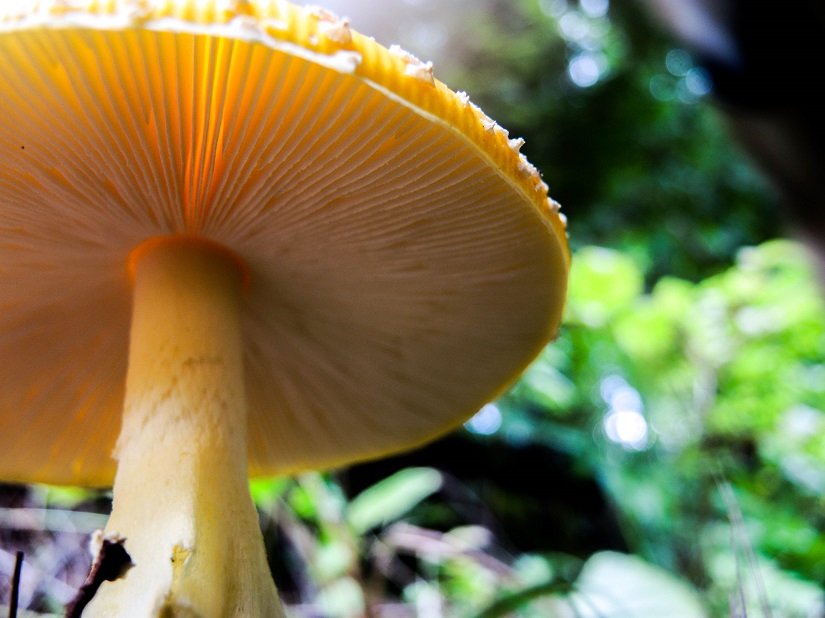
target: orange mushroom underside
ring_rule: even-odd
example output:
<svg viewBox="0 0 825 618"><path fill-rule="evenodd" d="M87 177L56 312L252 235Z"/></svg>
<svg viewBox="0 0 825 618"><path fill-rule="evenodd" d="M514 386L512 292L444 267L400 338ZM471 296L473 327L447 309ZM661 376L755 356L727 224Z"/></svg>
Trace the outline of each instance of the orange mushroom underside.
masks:
<svg viewBox="0 0 825 618"><path fill-rule="evenodd" d="M108 0L79 8L64 2L19 6L12 0L0 3L0 479L114 486L114 505L106 532L121 535L135 565L123 578L102 586L83 616L199 616L282 616L247 484L248 475L281 474L309 468L327 468L416 446L457 426L508 386L556 333L564 301L569 257L563 221L536 169L518 152L524 141L514 140L467 99L433 79L432 67L397 49L386 50L321 9L301 9L284 3Z"/></svg>
<svg viewBox="0 0 825 618"><path fill-rule="evenodd" d="M207 239L236 253L249 267L249 285L242 302L245 378L249 409L249 470L254 476L333 466L417 445L457 426L506 387L556 332L563 304L568 257L563 225L537 174L502 130L459 94L408 69L415 60L387 50L354 32L345 44L330 38L329 18L292 7L266 9L240 2L256 15L233 20L222 12L191 16L193 3L179 2L170 17L146 15L134 23L110 15L54 16L49 28L34 19L0 19L0 409L0 476L14 480L109 485L116 470L111 455L119 430L126 375L131 291L127 265L129 253L147 239L178 234Z"/></svg>

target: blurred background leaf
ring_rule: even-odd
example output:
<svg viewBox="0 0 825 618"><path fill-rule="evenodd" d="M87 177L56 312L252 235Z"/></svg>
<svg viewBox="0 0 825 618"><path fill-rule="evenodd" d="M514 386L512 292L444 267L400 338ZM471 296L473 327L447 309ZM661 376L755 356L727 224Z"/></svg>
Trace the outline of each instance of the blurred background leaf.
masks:
<svg viewBox="0 0 825 618"><path fill-rule="evenodd" d="M374 528L387 525L397 520L439 489L442 483L441 474L436 470L429 468L406 468L381 481L352 498L348 506L348 521L356 534L361 535Z"/></svg>

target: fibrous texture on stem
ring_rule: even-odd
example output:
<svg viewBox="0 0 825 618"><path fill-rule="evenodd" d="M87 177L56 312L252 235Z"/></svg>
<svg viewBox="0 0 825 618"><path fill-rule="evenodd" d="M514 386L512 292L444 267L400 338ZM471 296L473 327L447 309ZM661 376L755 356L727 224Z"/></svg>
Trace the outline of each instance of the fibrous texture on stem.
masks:
<svg viewBox="0 0 825 618"><path fill-rule="evenodd" d="M235 617L281 616L277 595L268 569L259 524L247 485L247 438L240 313L243 274L236 259L208 242L174 238L146 242L134 252L134 303L124 417L116 452L118 468L114 486L114 506L106 531L126 537L126 546L134 564L125 578L103 586L83 615L145 618L154 616Z"/></svg>

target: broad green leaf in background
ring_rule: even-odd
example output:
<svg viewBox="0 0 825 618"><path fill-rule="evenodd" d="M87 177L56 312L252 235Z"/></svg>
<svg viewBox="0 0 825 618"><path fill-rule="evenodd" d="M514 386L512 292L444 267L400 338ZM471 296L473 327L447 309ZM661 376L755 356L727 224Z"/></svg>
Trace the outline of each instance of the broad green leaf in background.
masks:
<svg viewBox="0 0 825 618"><path fill-rule="evenodd" d="M575 592L568 596L567 602L575 609L575 615L580 618L708 618L707 613L698 595L690 585L676 576L637 557L613 552L602 552L595 555L588 560L574 586Z"/></svg>
<svg viewBox="0 0 825 618"><path fill-rule="evenodd" d="M389 523L401 517L422 501L439 490L442 484L442 474L431 468L410 468L400 471L363 491L349 503L347 518L354 531L359 535L375 527Z"/></svg>

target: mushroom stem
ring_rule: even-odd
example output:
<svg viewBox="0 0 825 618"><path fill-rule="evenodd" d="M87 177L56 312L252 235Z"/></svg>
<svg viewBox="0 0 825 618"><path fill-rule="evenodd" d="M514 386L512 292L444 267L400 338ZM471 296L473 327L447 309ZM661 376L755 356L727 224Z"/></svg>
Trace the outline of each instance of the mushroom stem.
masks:
<svg viewBox="0 0 825 618"><path fill-rule="evenodd" d="M102 586L83 616L130 617L278 617L284 615L268 567L257 515L248 490L246 407L242 366L240 308L244 271L240 261L227 251L205 241L174 237L146 241L133 252L134 298L125 404L122 427L115 454L118 461L112 514L105 530L126 537L125 546L135 564L122 579Z"/></svg>

